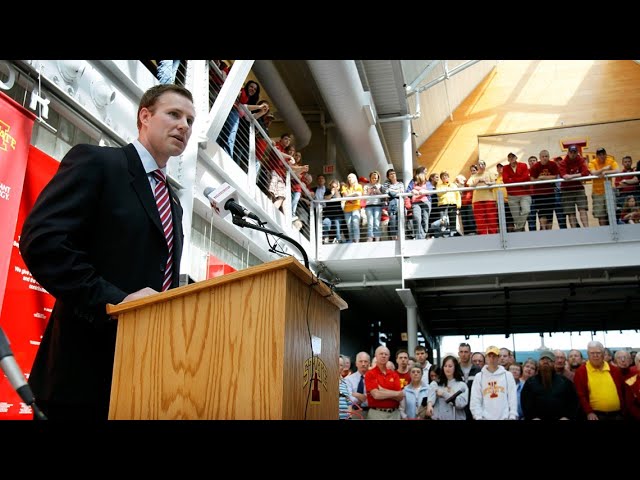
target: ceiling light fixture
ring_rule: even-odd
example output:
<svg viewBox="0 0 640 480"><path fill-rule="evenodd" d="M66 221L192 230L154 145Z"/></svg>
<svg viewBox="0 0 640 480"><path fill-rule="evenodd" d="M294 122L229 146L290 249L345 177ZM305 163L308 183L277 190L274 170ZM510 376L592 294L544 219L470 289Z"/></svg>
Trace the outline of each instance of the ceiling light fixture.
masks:
<svg viewBox="0 0 640 480"><path fill-rule="evenodd" d="M90 92L91 90L91 96L93 101L98 108L103 108L111 104L115 101L116 95L116 91L103 80L98 80L91 83Z"/></svg>

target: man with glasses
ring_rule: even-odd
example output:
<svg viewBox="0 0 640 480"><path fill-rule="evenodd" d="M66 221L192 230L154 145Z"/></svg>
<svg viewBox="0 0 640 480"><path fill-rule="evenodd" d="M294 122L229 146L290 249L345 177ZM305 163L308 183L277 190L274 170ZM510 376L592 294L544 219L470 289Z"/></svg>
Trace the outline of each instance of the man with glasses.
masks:
<svg viewBox="0 0 640 480"><path fill-rule="evenodd" d="M357 354L356 359L356 363L357 371L346 377L344 379L348 387L351 396L350 399L353 410L362 410L362 417L365 418L368 410L366 386L364 381L364 377L369 369L370 363L370 355L363 351Z"/></svg>
<svg viewBox="0 0 640 480"><path fill-rule="evenodd" d="M474 352L471 358L472 363L480 370L484 367L485 363L485 357L483 353L481 352Z"/></svg>
<svg viewBox="0 0 640 480"><path fill-rule="evenodd" d="M616 366L604 361L604 347L599 341L590 341L587 346L588 361L576 370L574 381L580 404L588 420L622 420L623 398L623 380L621 372Z"/></svg>

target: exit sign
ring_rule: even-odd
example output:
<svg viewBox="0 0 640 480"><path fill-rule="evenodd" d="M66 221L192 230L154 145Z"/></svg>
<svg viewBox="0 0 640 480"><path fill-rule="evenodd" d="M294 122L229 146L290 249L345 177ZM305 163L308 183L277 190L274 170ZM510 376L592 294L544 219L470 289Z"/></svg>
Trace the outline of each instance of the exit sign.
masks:
<svg viewBox="0 0 640 480"><path fill-rule="evenodd" d="M335 172L335 165L324 165L323 168L323 174L328 175L334 174Z"/></svg>

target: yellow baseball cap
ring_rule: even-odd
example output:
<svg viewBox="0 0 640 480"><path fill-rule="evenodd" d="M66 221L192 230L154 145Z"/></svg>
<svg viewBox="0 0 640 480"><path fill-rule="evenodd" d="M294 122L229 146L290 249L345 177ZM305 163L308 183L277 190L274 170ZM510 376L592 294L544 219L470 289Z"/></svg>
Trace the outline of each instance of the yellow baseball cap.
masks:
<svg viewBox="0 0 640 480"><path fill-rule="evenodd" d="M500 350L498 347L494 346L490 346L486 349L485 354L486 355L492 353L498 356L499 356Z"/></svg>

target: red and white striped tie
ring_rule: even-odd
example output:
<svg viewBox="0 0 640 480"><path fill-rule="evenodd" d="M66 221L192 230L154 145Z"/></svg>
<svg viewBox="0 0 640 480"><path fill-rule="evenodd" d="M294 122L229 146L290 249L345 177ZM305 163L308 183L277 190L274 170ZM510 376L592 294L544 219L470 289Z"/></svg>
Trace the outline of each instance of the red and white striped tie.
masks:
<svg viewBox="0 0 640 480"><path fill-rule="evenodd" d="M159 169L151 172L156 180L155 193L155 197L160 217L168 248L168 255L165 270L162 291L166 291L170 287L172 278L173 256L173 228L170 199L168 189L166 183L166 178L164 173Z"/></svg>

